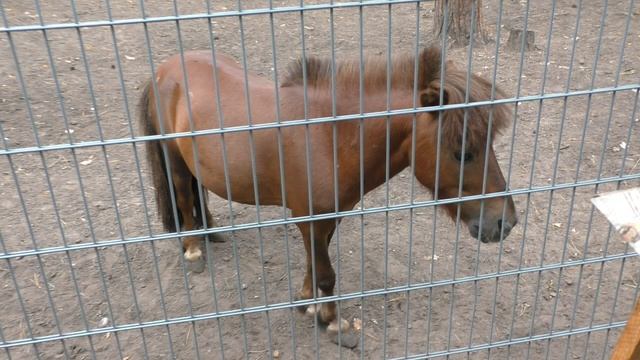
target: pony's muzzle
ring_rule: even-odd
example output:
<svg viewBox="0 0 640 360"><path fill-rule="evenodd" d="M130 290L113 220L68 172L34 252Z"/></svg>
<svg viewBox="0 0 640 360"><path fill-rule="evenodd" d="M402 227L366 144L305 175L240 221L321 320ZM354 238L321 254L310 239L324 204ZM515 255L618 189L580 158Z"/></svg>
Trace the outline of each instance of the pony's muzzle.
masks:
<svg viewBox="0 0 640 360"><path fill-rule="evenodd" d="M517 218L505 219L491 220L485 219L481 228L479 219L474 219L468 223L468 227L470 234L473 238L478 239L483 243L498 242L505 239L510 233L512 229L517 223Z"/></svg>

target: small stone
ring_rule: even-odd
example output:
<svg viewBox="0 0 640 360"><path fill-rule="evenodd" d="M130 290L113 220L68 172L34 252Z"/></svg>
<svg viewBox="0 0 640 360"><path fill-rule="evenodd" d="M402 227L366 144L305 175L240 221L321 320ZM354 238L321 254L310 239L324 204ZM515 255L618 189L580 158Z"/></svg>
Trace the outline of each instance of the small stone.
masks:
<svg viewBox="0 0 640 360"><path fill-rule="evenodd" d="M340 338L338 333L332 334L328 334L330 335L330 339L333 343L338 344L344 347L351 349L355 348L359 342L359 334L353 331L346 332L342 332Z"/></svg>
<svg viewBox="0 0 640 360"><path fill-rule="evenodd" d="M241 283L241 287L244 291L245 290L248 288L247 284L243 283L242 285Z"/></svg>
<svg viewBox="0 0 640 360"><path fill-rule="evenodd" d="M206 267L206 262L202 256L197 259L193 261L185 261L186 268L188 268L185 270L195 273L203 273Z"/></svg>
<svg viewBox="0 0 640 360"><path fill-rule="evenodd" d="M99 321L98 326L100 327L104 327L109 324L109 319L106 317L104 317Z"/></svg>

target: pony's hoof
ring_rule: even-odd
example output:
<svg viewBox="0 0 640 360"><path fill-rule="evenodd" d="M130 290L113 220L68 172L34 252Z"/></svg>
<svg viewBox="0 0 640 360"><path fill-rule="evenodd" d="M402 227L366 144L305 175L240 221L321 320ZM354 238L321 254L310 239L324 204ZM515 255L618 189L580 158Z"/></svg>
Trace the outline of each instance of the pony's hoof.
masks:
<svg viewBox="0 0 640 360"><path fill-rule="evenodd" d="M312 305L300 305L296 306L296 308L300 314L307 314L308 309L313 306L314 308L315 306L315 304L310 304ZM299 292L295 297L295 301L308 300L310 299L301 296Z"/></svg>
<svg viewBox="0 0 640 360"><path fill-rule="evenodd" d="M193 261L185 261L185 263L187 270L188 271L196 273L201 273L205 270L206 264L206 263L203 257L201 257Z"/></svg>
<svg viewBox="0 0 640 360"><path fill-rule="evenodd" d="M218 243L222 243L226 242L226 240L224 236L222 234L218 233L212 233L214 234L210 234L206 237L209 242Z"/></svg>
<svg viewBox="0 0 640 360"><path fill-rule="evenodd" d="M308 315L312 317L316 316L318 313L317 305L316 304L312 304L308 306L305 311L306 315Z"/></svg>
<svg viewBox="0 0 640 360"><path fill-rule="evenodd" d="M343 347L351 349L355 348L359 343L360 337L359 333L353 330L348 330L340 333L340 334L327 331L328 336L329 334L330 341Z"/></svg>
<svg viewBox="0 0 640 360"><path fill-rule="evenodd" d="M298 305L300 306L296 306L296 308L300 314L305 314L308 307L307 305Z"/></svg>
<svg viewBox="0 0 640 360"><path fill-rule="evenodd" d="M185 260L192 262L194 262L200 259L202 259L202 253L200 249L196 248L197 249L188 249L184 252L184 256Z"/></svg>

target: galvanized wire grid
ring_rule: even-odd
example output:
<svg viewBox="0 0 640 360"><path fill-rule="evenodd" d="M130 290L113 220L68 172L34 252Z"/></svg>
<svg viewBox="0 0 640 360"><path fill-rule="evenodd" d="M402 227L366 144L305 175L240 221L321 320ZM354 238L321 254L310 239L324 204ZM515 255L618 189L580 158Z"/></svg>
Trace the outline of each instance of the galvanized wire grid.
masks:
<svg viewBox="0 0 640 360"><path fill-rule="evenodd" d="M0 0L0 73L3 79L0 89L0 189L0 307L0 347L6 358L248 358L432 358L445 356L483 358L606 358L638 294L640 265L587 200L598 192L638 185L640 156L635 146L638 100L639 11L636 1L483 1L484 21L494 42L449 49L448 39L436 40L431 24L433 2L414 1L317 2L227 1L215 2L109 1L29 2ZM514 108L512 124L495 145L508 186L503 192L449 199L433 198L414 183L413 166L365 197L362 159L367 141L360 130L360 204L353 210L293 218L285 209L242 205L219 199L210 199L217 224L205 224L206 230L164 233L155 219L152 191L140 148L146 141L245 132L333 122L334 162L337 157L336 122L411 114L435 110L418 107L391 111L390 79L387 83L387 112L365 113L361 78L359 114L337 115L334 83L332 117L308 119L306 94L304 120L231 127L182 133L138 137L133 112L139 87L168 55L192 48L209 49L214 65L217 51L233 55L244 67L245 95L248 99L248 70L273 79L277 99L280 78L288 61L311 54L329 56L333 62L377 52L388 59L400 52L418 52L425 43L441 42L444 58L466 66L468 72L482 74L509 94L506 99L440 106L446 110L506 102ZM294 225L303 221L341 218L331 246L338 280L334 297L294 301L304 267L304 250ZM458 213L453 225L437 211L441 205L507 195L514 195L521 223L504 243L483 245L465 235ZM361 320L360 348L349 351L328 341L316 321L296 315L295 306L338 300L338 316ZM176 242L178 236L226 233L227 243L206 243L207 271L196 275L188 272ZM536 31L537 49L508 52L504 44L511 28ZM312 150L306 146L307 176L311 177ZM253 179L256 185L255 150L251 144ZM389 180L389 155L384 172ZM207 197L199 191L200 207Z"/></svg>

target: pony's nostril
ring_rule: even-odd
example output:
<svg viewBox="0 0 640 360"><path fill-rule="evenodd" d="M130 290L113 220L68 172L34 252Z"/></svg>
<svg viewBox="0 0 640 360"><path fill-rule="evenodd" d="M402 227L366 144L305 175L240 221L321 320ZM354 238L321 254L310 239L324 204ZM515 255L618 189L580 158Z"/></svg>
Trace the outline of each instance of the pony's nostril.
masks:
<svg viewBox="0 0 640 360"><path fill-rule="evenodd" d="M473 223L468 226L471 236L477 239L479 235L479 224Z"/></svg>
<svg viewBox="0 0 640 360"><path fill-rule="evenodd" d="M501 219L497 221L498 229L502 231L506 234L508 234L512 228L514 226L508 222L503 222L503 220Z"/></svg>

